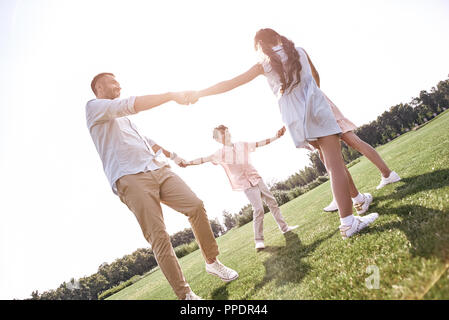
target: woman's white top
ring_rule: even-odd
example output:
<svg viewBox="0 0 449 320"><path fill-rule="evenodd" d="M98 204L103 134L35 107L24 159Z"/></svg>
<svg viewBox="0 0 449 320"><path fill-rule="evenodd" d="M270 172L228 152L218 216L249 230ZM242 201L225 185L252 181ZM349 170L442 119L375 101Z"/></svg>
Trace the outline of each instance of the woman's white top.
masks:
<svg viewBox="0 0 449 320"><path fill-rule="evenodd" d="M296 147L308 147L307 141L314 141L318 138L335 134L339 134L342 132L335 119L328 101L323 93L316 83L313 77L311 68L304 50L300 47L296 47L302 67L300 73L301 81L295 88L287 88L283 94L280 91L281 85L280 78L270 65L268 58L261 62L269 85L278 99L282 120L286 125ZM280 56L282 62L285 64L288 58L281 45L273 47L273 51Z"/></svg>

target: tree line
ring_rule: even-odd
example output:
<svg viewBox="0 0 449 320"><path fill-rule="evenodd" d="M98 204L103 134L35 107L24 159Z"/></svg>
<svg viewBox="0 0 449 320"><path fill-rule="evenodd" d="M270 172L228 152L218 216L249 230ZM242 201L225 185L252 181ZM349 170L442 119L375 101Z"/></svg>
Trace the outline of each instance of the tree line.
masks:
<svg viewBox="0 0 449 320"><path fill-rule="evenodd" d="M68 282L64 282L57 288L40 293L36 290L31 293L31 300L97 300L102 294L102 298L108 297L102 293L121 284L138 275L143 275L157 267L157 262L151 248L140 248L130 254L118 259L111 263L104 263L100 265L97 272L89 276L83 277L76 280L73 278ZM171 243L175 249L176 256L180 258L199 248L194 239L193 232L189 227L170 236ZM214 236L218 237L223 234L225 230L216 217L214 220L209 220Z"/></svg>
<svg viewBox="0 0 449 320"><path fill-rule="evenodd" d="M108 292L113 293L113 288L121 289L124 285L133 284L130 280L147 273L156 267L157 263L151 248L140 248L132 253L116 260L110 264L106 263L101 264L96 273L76 280L72 278L69 282L64 282L56 289L43 292L33 291L30 299L39 300L94 300L106 297ZM449 78L440 82L428 92L423 90L420 94L408 103L392 106L389 110L384 112L373 121L358 128L355 132L360 138L374 147L384 144L409 131L417 129L442 112L446 110L449 105ZM312 151L309 155L310 164L282 181L271 184L270 189L278 202L281 205L303 194L328 180L326 170L317 153ZM233 228L242 226L252 220L252 205L246 204L239 212L234 214L226 211L222 212L223 224L217 219L210 220L211 228L216 238ZM193 251L198 249L193 232L189 227L170 236L171 242L179 258ZM342 153L345 163L349 164L362 155L342 142ZM264 205L265 213L269 211L268 207Z"/></svg>

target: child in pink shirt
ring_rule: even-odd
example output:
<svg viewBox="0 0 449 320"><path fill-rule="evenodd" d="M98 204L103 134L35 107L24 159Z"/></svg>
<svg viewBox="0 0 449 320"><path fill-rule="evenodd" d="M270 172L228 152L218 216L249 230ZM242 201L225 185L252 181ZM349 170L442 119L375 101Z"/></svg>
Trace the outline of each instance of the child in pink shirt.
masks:
<svg viewBox="0 0 449 320"><path fill-rule="evenodd" d="M299 227L297 226L289 227L285 221L281 213L278 205L275 199L261 177L251 163L249 154L257 148L268 144L281 137L285 132L285 127L279 130L276 136L272 138L253 143L243 142L232 143L229 131L226 126L220 125L213 130L213 138L224 146L210 156L200 158L187 162L182 162L180 166L185 167L191 165L199 165L207 162L211 162L216 165L219 164L223 167L229 179L231 186L234 191L242 191L245 193L253 207L254 235L255 236L256 250L264 249L263 224L264 212L263 205L263 201L267 204L282 233L285 233Z"/></svg>

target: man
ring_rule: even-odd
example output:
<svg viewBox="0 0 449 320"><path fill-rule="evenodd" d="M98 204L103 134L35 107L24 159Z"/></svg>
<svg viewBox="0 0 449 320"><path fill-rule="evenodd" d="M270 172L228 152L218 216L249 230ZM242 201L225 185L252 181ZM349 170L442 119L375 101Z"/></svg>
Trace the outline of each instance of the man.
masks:
<svg viewBox="0 0 449 320"><path fill-rule="evenodd" d="M219 253L217 244L214 237L202 202L177 174L171 171L167 163L158 157L162 153L179 165L182 160L174 152L170 152L158 145L152 140L141 134L127 116L156 107L172 100L180 104L188 104L186 93L169 93L131 97L119 100L121 88L112 73L100 73L91 81L91 88L97 97L86 104L86 115L87 125L94 143L103 163L103 168L113 190L135 215L139 223L145 238L151 245L160 268L179 299L196 300L202 299L194 294L185 280L165 226L160 202L187 216L206 263L206 271L219 277L224 281L232 281L238 277L237 272L221 264L216 257Z"/></svg>

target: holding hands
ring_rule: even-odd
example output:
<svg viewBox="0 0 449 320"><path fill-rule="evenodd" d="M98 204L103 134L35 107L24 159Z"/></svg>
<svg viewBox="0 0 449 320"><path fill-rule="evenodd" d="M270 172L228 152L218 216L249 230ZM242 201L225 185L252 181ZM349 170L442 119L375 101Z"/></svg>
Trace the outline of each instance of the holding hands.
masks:
<svg viewBox="0 0 449 320"><path fill-rule="evenodd" d="M199 91L186 91L185 94L185 96L187 100L190 104L194 104L195 103L199 100L200 96L198 92Z"/></svg>
<svg viewBox="0 0 449 320"><path fill-rule="evenodd" d="M179 166L183 168L186 168L188 165L186 161L184 159L182 162L178 163L178 167Z"/></svg>
<svg viewBox="0 0 449 320"><path fill-rule="evenodd" d="M173 100L179 104L186 105L193 104L197 102L199 98L199 95L197 91L184 91L182 92L177 92L173 93Z"/></svg>
<svg viewBox="0 0 449 320"><path fill-rule="evenodd" d="M171 152L170 155L170 159L174 161L177 165L184 168L188 166L187 161L180 157L174 152Z"/></svg>
<svg viewBox="0 0 449 320"><path fill-rule="evenodd" d="M182 166L181 164L185 163L186 161L182 158L178 156L175 152L171 152L170 155L170 159L174 161L178 166Z"/></svg>

